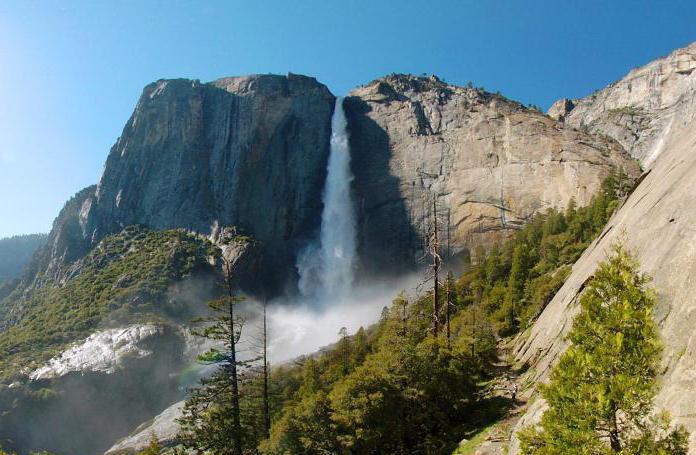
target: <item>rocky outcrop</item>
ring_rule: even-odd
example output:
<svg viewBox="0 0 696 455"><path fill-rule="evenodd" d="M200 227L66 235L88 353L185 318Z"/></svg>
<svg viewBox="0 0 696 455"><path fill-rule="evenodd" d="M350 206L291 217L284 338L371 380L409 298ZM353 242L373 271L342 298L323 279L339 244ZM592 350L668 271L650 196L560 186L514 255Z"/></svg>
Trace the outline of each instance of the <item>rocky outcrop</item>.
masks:
<svg viewBox="0 0 696 455"><path fill-rule="evenodd" d="M53 281L59 281L59 275L62 265L70 263L82 257L90 250L93 245L87 241L88 236L85 227L85 215L88 211L94 199L96 185L92 185L80 191L66 203L54 221L45 246L38 250L25 276L26 281L30 281L39 275L40 282Z"/></svg>
<svg viewBox="0 0 696 455"><path fill-rule="evenodd" d="M175 445L178 441L179 426L176 419L182 418L185 401L180 401L169 407L155 417L150 421L140 426L128 436L120 440L104 454L107 455L133 455L148 447L154 436L163 447Z"/></svg>
<svg viewBox="0 0 696 455"><path fill-rule="evenodd" d="M318 227L321 209L321 190L325 174L334 98L327 88L312 78L290 74L286 77L269 75L224 78L210 83L179 79L158 81L146 86L135 110L108 156L102 177L97 187L83 190L66 206L54 227L42 265L49 275L61 264L81 256L107 234L117 232L129 225L139 224L154 229L183 228L207 235L214 235L225 226L234 226L259 241L263 250L262 281L257 274L255 282L284 283L293 270L294 252L300 242Z"/></svg>
<svg viewBox="0 0 696 455"><path fill-rule="evenodd" d="M667 56L631 71L624 78L585 98L578 100L561 100L553 105L549 111L549 115L563 120L569 125L579 129L605 134L619 141L630 154L641 161L645 168L649 168L664 149L666 139L672 129L681 129L690 123L696 114L696 42L684 48L676 50Z"/></svg>
<svg viewBox="0 0 696 455"><path fill-rule="evenodd" d="M482 244L489 244L516 230L534 214L552 207L563 208L572 198L581 206L588 202L612 168L623 167L630 175L638 175L638 167L615 141L587 134L562 125L536 111L504 98L478 89L453 86L434 78L393 75L372 82L351 92L345 103L351 139L351 150L359 221L360 257L366 270L393 271L413 264L420 257L433 225L433 203L436 203L440 234L446 256L450 258Z"/></svg>
<svg viewBox="0 0 696 455"><path fill-rule="evenodd" d="M691 61L689 55L696 50L693 45L631 73L635 87L639 86L640 75L647 77L648 68L653 70L649 95L654 100L672 100L671 107L654 110L650 122L651 126L672 124L668 131L655 128L641 130L633 151L649 150L643 146L661 141L659 152L639 184L608 224L604 231L574 266L569 278L530 330L517 341L515 356L517 361L529 365L528 380L534 382L546 380L551 369L567 345L563 338L570 328L574 317L579 310L578 297L599 262L605 259L614 242L623 241L639 260L642 271L652 277L658 300L656 314L665 347L659 393L656 400L657 408L670 411L676 423L684 424L690 432L690 454L696 454L696 341L693 331L693 321L696 314L696 280L696 214L693 209L696 204L696 155L693 148L696 141L696 117L688 121L690 107L694 102L689 65L682 63L682 75L677 72L678 62ZM524 421L528 424L540 417L541 403L534 406ZM511 454L517 453L517 442L513 441ZM682 84L683 93L675 90L676 84ZM606 89L607 94L622 82ZM665 77L669 68L671 78ZM663 96L660 87L666 92Z"/></svg>
<svg viewBox="0 0 696 455"><path fill-rule="evenodd" d="M568 114L574 109L575 105L574 101L566 98L564 98L555 102L549 109L547 113L549 117L555 120L563 122Z"/></svg>
<svg viewBox="0 0 696 455"><path fill-rule="evenodd" d="M82 343L70 348L29 374L29 378L34 381L57 378L75 372L85 373L89 372L110 374L121 368L125 358L134 358L141 359L153 354L141 346L144 339L163 334L163 328L152 324L143 324L97 332L91 335Z"/></svg>

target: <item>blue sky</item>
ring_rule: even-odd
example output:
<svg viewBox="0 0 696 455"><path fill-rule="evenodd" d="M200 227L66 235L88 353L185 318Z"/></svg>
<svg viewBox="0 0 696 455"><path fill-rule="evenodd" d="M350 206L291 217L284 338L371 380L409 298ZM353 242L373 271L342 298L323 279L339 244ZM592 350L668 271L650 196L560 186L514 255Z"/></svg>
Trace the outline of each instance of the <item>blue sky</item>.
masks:
<svg viewBox="0 0 696 455"><path fill-rule="evenodd" d="M546 109L557 97L581 97L623 76L629 70L696 40L696 2L690 1L477 1L368 1L334 0L158 1L136 0L91 1L7 0L0 3L0 237L22 233L48 231L62 204L79 189L98 181L108 151L120 133L144 85L159 78L186 77L207 81L223 76L288 71L315 76L337 95L389 72L434 73L451 83L465 84L469 81L525 103L534 103Z"/></svg>

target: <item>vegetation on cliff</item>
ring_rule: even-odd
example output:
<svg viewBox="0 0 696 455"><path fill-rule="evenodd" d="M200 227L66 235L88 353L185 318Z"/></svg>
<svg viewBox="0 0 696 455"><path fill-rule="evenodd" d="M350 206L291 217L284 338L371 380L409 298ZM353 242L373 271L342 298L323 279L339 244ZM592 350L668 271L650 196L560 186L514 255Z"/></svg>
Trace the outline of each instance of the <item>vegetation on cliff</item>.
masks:
<svg viewBox="0 0 696 455"><path fill-rule="evenodd" d="M108 318L123 322L139 315L157 313L171 283L188 275L198 268L208 267L208 257L217 253L211 242L181 230L153 231L131 226L120 233L107 237L84 258L71 266L67 273L69 277L63 284L55 283L26 290L18 290L0 302L0 327L6 327L0 333L0 379L7 380L24 370L39 366L70 343L84 338Z"/></svg>
<svg viewBox="0 0 696 455"><path fill-rule="evenodd" d="M565 281L574 263L604 227L621 199L630 190L630 181L623 172L615 172L605 179L599 192L586 207L578 208L572 200L564 212L552 209L533 218L509 241L487 253L480 249L476 252L477 264L464 272L457 282L460 304L485 316L495 327L498 334L502 336L512 335L525 328L539 315Z"/></svg>
<svg viewBox="0 0 696 455"><path fill-rule="evenodd" d="M613 256L599 266L580 301L581 310L568 336L571 345L552 371L550 384L541 386L542 394L549 406L538 428L528 428L520 433L523 455L621 454L630 455L686 455L688 447L688 434L683 427L670 428L669 417L665 415L654 416L653 405L662 346L653 314L656 302L653 292L648 287L648 278L638 272L638 264L622 246L616 246Z"/></svg>

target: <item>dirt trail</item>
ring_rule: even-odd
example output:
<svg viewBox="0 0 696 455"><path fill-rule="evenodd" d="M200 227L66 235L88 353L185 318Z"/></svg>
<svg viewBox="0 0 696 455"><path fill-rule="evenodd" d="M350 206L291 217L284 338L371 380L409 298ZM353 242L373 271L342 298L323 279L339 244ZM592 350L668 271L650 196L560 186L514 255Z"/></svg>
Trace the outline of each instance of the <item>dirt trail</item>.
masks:
<svg viewBox="0 0 696 455"><path fill-rule="evenodd" d="M500 397L510 400L510 406L504 417L487 430L483 441L470 453L474 455L505 455L512 431L526 409L527 402L522 392L521 376L523 372L514 369L506 360L500 360L492 365L496 373L489 386L487 393L489 397ZM507 359L507 352L502 348L498 359ZM514 391L516 396L514 402L512 400Z"/></svg>

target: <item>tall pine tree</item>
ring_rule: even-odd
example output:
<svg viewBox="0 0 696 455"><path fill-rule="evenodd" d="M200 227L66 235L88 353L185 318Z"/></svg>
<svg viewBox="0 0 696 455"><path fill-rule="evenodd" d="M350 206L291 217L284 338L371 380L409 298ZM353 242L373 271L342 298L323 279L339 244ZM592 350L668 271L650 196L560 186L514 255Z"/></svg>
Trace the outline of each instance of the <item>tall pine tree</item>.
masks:
<svg viewBox="0 0 696 455"><path fill-rule="evenodd" d="M243 299L235 295L233 285L233 264L223 256L225 296L207 303L214 315L196 321L202 324L202 328L193 332L198 336L211 340L218 345L199 357L200 362L218 366L212 375L201 380L200 386L194 390L184 406L183 415L179 422L181 426L180 437L186 449L193 449L200 452L235 455L242 455L245 444L245 436L254 432L244 430L241 416L240 371L251 364L251 360L241 361L238 357L238 348L243 326L243 320L235 311L236 305Z"/></svg>

